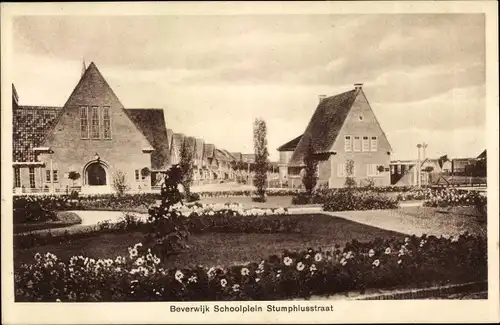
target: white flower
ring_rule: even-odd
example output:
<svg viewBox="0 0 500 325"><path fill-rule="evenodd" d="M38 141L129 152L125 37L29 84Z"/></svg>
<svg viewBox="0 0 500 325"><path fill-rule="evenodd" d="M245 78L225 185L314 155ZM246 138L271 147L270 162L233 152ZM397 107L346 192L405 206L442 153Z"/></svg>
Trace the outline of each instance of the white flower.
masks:
<svg viewBox="0 0 500 325"><path fill-rule="evenodd" d="M368 255L370 256L368 257L373 257L375 255L375 251L372 249L370 249Z"/></svg>
<svg viewBox="0 0 500 325"><path fill-rule="evenodd" d="M179 270L177 270L175 274L175 278L178 282L182 282L182 280L184 276L184 274Z"/></svg>
<svg viewBox="0 0 500 325"><path fill-rule="evenodd" d="M260 280L260 278L255 278L255 282L259 282Z"/></svg>
<svg viewBox="0 0 500 325"><path fill-rule="evenodd" d="M313 272L317 270L317 269L315 265L316 264L312 264L309 269L311 273L315 273Z"/></svg>
<svg viewBox="0 0 500 325"><path fill-rule="evenodd" d="M129 248L129 252L130 258L134 258L135 257L138 255L138 252L136 248Z"/></svg>
<svg viewBox="0 0 500 325"><path fill-rule="evenodd" d="M398 260L397 263L400 264L402 263L402 260Z"/></svg>
<svg viewBox="0 0 500 325"><path fill-rule="evenodd" d="M157 266L160 262L160 259L158 257L154 256L153 261Z"/></svg>
<svg viewBox="0 0 500 325"><path fill-rule="evenodd" d="M241 274L242 276L246 276L249 275L250 272L248 268L242 268L241 270Z"/></svg>
<svg viewBox="0 0 500 325"><path fill-rule="evenodd" d="M240 285L236 284L234 284L232 288L234 292L238 292L240 289Z"/></svg>
<svg viewBox="0 0 500 325"><path fill-rule="evenodd" d="M405 238L405 243L409 243L410 242L410 238L408 237Z"/></svg>
<svg viewBox="0 0 500 325"><path fill-rule="evenodd" d="M316 253L314 257L314 259L316 262L320 262L323 258L322 254L320 253Z"/></svg>
<svg viewBox="0 0 500 325"><path fill-rule="evenodd" d="M343 257L340 261L340 263L343 267L344 266L347 264L347 260L344 258Z"/></svg>
<svg viewBox="0 0 500 325"><path fill-rule="evenodd" d="M193 275L194 276L191 276L188 280L188 282L192 283L196 283L197 281L197 277Z"/></svg>
<svg viewBox="0 0 500 325"><path fill-rule="evenodd" d="M143 258L144 257L141 257L137 259L134 264L138 266L142 266L145 262Z"/></svg>
<svg viewBox="0 0 500 325"><path fill-rule="evenodd" d="M215 277L216 271L217 270L213 267L212 267L207 271L207 276L208 274L209 278L211 278Z"/></svg>
<svg viewBox="0 0 500 325"><path fill-rule="evenodd" d="M310 255L308 253L305 257L305 259L309 259L310 257Z"/></svg>
<svg viewBox="0 0 500 325"><path fill-rule="evenodd" d="M299 272L300 271L304 270L305 266L302 262L298 262L300 263L297 263L296 268Z"/></svg>
<svg viewBox="0 0 500 325"><path fill-rule="evenodd" d="M40 253L36 253L34 256L34 258L38 263L41 259L41 254Z"/></svg>
<svg viewBox="0 0 500 325"><path fill-rule="evenodd" d="M221 279L221 281L220 282L222 287L226 287L227 284L227 280L225 279Z"/></svg>
<svg viewBox="0 0 500 325"><path fill-rule="evenodd" d="M389 247L387 247L385 251L385 254L390 254L391 252L391 248Z"/></svg>
<svg viewBox="0 0 500 325"><path fill-rule="evenodd" d="M283 261L286 266L290 266L292 263L293 262L291 258L287 256L288 257L285 257Z"/></svg>
<svg viewBox="0 0 500 325"><path fill-rule="evenodd" d="M346 256L346 259L350 259L354 257L354 255L352 251L349 251Z"/></svg>
<svg viewBox="0 0 500 325"><path fill-rule="evenodd" d="M380 264L380 262L377 258L372 264L376 267L378 267Z"/></svg>

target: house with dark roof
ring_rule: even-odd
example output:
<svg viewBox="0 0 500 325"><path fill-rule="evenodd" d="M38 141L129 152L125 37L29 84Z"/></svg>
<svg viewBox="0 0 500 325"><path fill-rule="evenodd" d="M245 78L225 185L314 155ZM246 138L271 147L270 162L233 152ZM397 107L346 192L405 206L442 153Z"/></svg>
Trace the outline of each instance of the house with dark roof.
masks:
<svg viewBox="0 0 500 325"><path fill-rule="evenodd" d="M304 161L305 155L310 145L315 158L318 162L318 185L333 188L343 187L348 176L353 177L359 186L371 179L378 186L390 185L389 165L392 148L374 113L362 88L362 84L355 84L355 89L330 97L321 97L317 107L303 134L286 143L279 148L281 168L288 171L280 173L288 178L287 182L289 187L301 187L301 175L305 166ZM352 164L352 171L346 167Z"/></svg>
<svg viewBox="0 0 500 325"><path fill-rule="evenodd" d="M63 107L22 106L18 104L18 93L13 85L13 152L14 186L16 191L43 192L63 192L75 187L86 193L101 193L113 191L111 184L118 173L125 175L125 180L132 190L148 190L151 186L152 173L165 171L170 165L169 135L166 129L163 109L126 109L93 62L84 71L79 81ZM81 176L75 180L68 179L71 172L77 173Z"/></svg>

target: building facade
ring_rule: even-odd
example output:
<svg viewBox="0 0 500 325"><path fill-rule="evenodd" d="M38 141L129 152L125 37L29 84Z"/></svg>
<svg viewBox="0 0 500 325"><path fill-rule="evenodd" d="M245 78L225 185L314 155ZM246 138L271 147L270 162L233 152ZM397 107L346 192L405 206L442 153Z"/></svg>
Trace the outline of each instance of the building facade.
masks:
<svg viewBox="0 0 500 325"><path fill-rule="evenodd" d="M208 145L212 150L206 148L204 141L167 129L163 109L133 109L124 107L94 63L91 63L83 72L79 81L63 107L31 106L19 105L19 96L16 89L12 84L13 132L13 155L14 193L69 193L73 191L90 194L95 193L109 193L115 191L113 183L121 180L132 191L148 191L160 185L163 179L162 175L171 165L180 163L181 148L185 141L193 155L194 177L197 183L219 178L230 180L234 175L230 166L234 158L223 149L219 149L219 159L215 156L216 149L214 145Z"/></svg>
<svg viewBox="0 0 500 325"><path fill-rule="evenodd" d="M300 187L304 165L304 158L309 146L313 148L314 155L318 162L318 186L333 188L344 187L347 177L352 177L359 186L371 181L378 186L390 185L390 157L392 149L363 91L361 84L356 84L353 90L331 97L322 97L306 129L303 134L279 148L280 154L280 174L283 179L287 178L287 187ZM298 142L294 149L294 142Z"/></svg>

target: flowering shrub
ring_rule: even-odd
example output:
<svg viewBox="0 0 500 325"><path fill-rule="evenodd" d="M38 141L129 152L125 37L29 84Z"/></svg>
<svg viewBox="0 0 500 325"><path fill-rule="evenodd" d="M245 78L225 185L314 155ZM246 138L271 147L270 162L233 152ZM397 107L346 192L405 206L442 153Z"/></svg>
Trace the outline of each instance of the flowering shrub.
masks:
<svg viewBox="0 0 500 325"><path fill-rule="evenodd" d="M163 269L161 259L150 249L140 243L130 248L128 256L117 256L112 259L96 260L89 257L75 256L66 261L61 261L51 253L42 254L37 253L32 264L24 264L15 270L15 298L17 302L40 301L48 302L61 301L194 301L247 300L277 300L333 294L356 290L364 291L369 288L388 288L400 286L417 286L476 281L485 281L487 277L487 244L484 238L464 234L453 238L428 236L407 238L403 241L378 239L372 242L362 243L355 241L347 244L342 250L336 245L329 251L308 249L300 252L285 252L280 256L274 255L258 262L228 267L202 267L178 269Z"/></svg>
<svg viewBox="0 0 500 325"><path fill-rule="evenodd" d="M486 205L487 197L482 195L478 191L459 190L451 188L446 188L444 189L435 189L431 191L427 192L425 199L424 205L434 207L462 206L468 206L479 205L483 204Z"/></svg>
<svg viewBox="0 0 500 325"><path fill-rule="evenodd" d="M56 211L60 206L64 206L66 202L65 198L59 198L55 196L49 196L40 198L28 196L13 197L13 223L17 224L29 222L56 220Z"/></svg>
<svg viewBox="0 0 500 325"><path fill-rule="evenodd" d="M181 170L177 165L173 165L168 171L165 176L163 184L161 188L161 200L159 205L153 206L149 209L149 216L146 225L146 243L157 253L161 256L165 256L177 252L186 247L185 242L189 236L188 221L175 206L182 203L181 199L182 197L177 185L181 182L182 176Z"/></svg>
<svg viewBox="0 0 500 325"><path fill-rule="evenodd" d="M393 209L398 207L398 200L379 193L368 191L354 191L350 189L340 189L336 191L330 191L324 198L323 210L328 211L337 211L360 210L383 209Z"/></svg>

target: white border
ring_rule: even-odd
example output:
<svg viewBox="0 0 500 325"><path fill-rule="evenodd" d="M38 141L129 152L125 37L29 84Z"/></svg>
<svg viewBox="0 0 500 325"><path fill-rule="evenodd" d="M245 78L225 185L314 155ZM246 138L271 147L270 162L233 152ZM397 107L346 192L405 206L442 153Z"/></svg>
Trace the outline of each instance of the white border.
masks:
<svg viewBox="0 0 500 325"><path fill-rule="evenodd" d="M1 4L1 29L2 51L1 55L2 107L2 192L2 323L11 324L17 323L44 324L76 323L80 324L101 323L263 323L286 322L290 323L383 322L499 322L498 221L498 149L498 6L496 1L470 1L362 2L355 2L238 2L136 3L57 3ZM442 300L420 301L329 301L301 302L302 305L333 305L336 310L332 313L248 313L244 315L236 313L203 314L185 313L169 313L169 307L173 303L147 303L49 304L45 303L13 304L12 264L4 262L12 260L12 225L9 217L12 206L11 200L12 176L11 164L12 142L11 109L10 46L12 38L10 17L17 15L194 15L273 14L315 14L431 13L484 13L486 17L487 54L486 59L487 130L485 135L488 140L488 205L489 271L489 299L485 301L446 301ZM290 305L298 302L272 302L276 305ZM175 303L175 305L196 305L192 303ZM240 303L225 303L225 305L237 305ZM258 305L267 305L264 301Z"/></svg>

